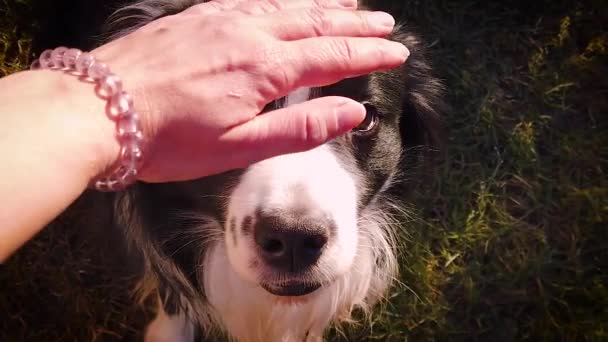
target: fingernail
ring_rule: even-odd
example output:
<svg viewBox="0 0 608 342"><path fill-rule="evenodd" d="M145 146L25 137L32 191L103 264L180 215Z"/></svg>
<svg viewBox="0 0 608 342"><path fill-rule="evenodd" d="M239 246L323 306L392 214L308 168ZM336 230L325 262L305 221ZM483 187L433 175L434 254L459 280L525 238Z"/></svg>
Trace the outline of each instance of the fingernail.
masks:
<svg viewBox="0 0 608 342"><path fill-rule="evenodd" d="M338 4L339 4L344 7L353 8L357 7L357 1L355 0L338 0Z"/></svg>
<svg viewBox="0 0 608 342"><path fill-rule="evenodd" d="M386 41L385 51L389 53L389 54L397 59L401 60L403 63L409 57L410 53L409 49L404 45L401 43L393 41Z"/></svg>
<svg viewBox="0 0 608 342"><path fill-rule="evenodd" d="M365 107L361 104L352 100L348 100L339 105L336 110L337 120L338 125L337 130L341 132L347 132L361 124L365 118Z"/></svg>
<svg viewBox="0 0 608 342"><path fill-rule="evenodd" d="M369 22L373 25L380 28L388 28L392 29L394 27L395 23L395 19L389 14L385 12L377 11L379 12L373 12L369 13Z"/></svg>

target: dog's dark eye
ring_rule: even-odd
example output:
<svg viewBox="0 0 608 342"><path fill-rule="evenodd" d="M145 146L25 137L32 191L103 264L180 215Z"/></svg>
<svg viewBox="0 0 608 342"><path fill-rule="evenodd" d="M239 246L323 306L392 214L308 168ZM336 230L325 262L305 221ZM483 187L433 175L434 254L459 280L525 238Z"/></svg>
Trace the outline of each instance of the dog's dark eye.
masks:
<svg viewBox="0 0 608 342"><path fill-rule="evenodd" d="M363 104L366 110L366 116L364 120L360 125L353 129L353 133L358 134L368 134L372 132L379 122L379 118L377 108L373 105L369 103L365 102Z"/></svg>

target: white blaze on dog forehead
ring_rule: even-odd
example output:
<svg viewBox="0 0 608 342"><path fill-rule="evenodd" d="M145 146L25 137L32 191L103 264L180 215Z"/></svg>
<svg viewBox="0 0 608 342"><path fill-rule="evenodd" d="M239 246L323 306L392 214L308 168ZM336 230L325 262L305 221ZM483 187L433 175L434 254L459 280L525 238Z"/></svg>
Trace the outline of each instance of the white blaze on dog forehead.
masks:
<svg viewBox="0 0 608 342"><path fill-rule="evenodd" d="M341 165L331 149L327 146L321 146L309 151L279 156L254 165L247 171L241 183L243 190L249 190L251 194L255 196L254 200L263 212L267 210L273 212L277 209L281 211L308 209L311 214L321 211L338 223L348 218L356 208L357 197L355 179Z"/></svg>

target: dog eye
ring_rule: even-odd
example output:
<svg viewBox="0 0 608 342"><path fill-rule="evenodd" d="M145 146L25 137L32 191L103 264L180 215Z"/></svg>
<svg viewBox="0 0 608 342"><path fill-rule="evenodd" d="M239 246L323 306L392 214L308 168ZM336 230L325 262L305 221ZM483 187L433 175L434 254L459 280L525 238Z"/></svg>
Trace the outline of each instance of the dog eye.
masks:
<svg viewBox="0 0 608 342"><path fill-rule="evenodd" d="M377 109L375 106L367 102L362 103L366 110L366 116L364 120L360 125L353 129L353 133L358 134L368 134L372 132L377 125L379 121L379 117Z"/></svg>

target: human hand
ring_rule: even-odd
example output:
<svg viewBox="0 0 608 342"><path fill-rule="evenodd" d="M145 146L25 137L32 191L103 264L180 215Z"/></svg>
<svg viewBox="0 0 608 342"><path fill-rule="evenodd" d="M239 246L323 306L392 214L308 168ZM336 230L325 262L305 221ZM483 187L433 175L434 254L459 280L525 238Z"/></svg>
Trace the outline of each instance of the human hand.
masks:
<svg viewBox="0 0 608 342"><path fill-rule="evenodd" d="M321 98L260 114L267 104L298 88L327 85L344 79L403 64L409 53L402 44L382 39L392 30L394 22L388 14L355 10L356 1L264 0L218 0L193 6L184 12L156 20L129 34L96 49L91 53L106 64L123 79L124 87L133 95L135 108L140 114L142 127L147 138L145 161L138 179L151 182L161 182L187 180L242 167L279 154L303 151L317 146L356 127L365 118L364 106L346 98L332 97ZM119 146L113 142L106 150L106 165L111 165L118 154Z"/></svg>

